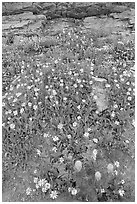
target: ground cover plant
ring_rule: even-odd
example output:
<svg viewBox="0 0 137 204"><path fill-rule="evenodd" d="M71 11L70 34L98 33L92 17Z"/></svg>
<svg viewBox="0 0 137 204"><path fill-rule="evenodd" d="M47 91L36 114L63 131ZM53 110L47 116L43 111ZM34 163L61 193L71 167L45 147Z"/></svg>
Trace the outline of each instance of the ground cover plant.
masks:
<svg viewBox="0 0 137 204"><path fill-rule="evenodd" d="M53 42L49 46L45 46L43 39L40 38L26 46L23 41L21 46L16 46L13 50L12 44L3 46L3 102L2 106L3 112L3 122L2 126L3 132L2 140L3 150L3 185L16 186L15 191L17 195L17 200L26 201L39 201L43 199L50 200L50 199L57 200L63 195L71 200L96 202L94 201L129 201L134 200L134 158L134 127L135 123L134 114L135 99L134 64L134 42L130 41L125 44L120 40L114 44L104 43L102 48L95 46L97 42L93 41L91 32L87 34L79 28L64 29L64 30L56 36L56 46ZM17 179L24 184L19 188L19 184L15 185ZM103 94L98 92L103 90Z"/></svg>

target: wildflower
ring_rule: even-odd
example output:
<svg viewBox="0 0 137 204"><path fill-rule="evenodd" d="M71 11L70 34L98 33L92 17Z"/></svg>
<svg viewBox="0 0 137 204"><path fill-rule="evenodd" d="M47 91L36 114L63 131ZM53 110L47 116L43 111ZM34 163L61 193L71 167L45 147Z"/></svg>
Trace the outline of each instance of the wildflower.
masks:
<svg viewBox="0 0 137 204"><path fill-rule="evenodd" d="M46 186L42 187L42 191L43 193L47 192L47 188L44 187Z"/></svg>
<svg viewBox="0 0 137 204"><path fill-rule="evenodd" d="M80 84L80 87L83 88L83 86L84 85Z"/></svg>
<svg viewBox="0 0 137 204"><path fill-rule="evenodd" d="M125 180L121 180L121 184L124 184L125 182Z"/></svg>
<svg viewBox="0 0 137 204"><path fill-rule="evenodd" d="M115 117L115 113L114 110L111 114L111 117Z"/></svg>
<svg viewBox="0 0 137 204"><path fill-rule="evenodd" d="M130 82L125 83L128 85L130 85Z"/></svg>
<svg viewBox="0 0 137 204"><path fill-rule="evenodd" d="M101 189L101 193L105 193L105 190L103 189Z"/></svg>
<svg viewBox="0 0 137 204"><path fill-rule="evenodd" d="M128 95L130 95L130 92L125 93Z"/></svg>
<svg viewBox="0 0 137 204"><path fill-rule="evenodd" d="M55 199L57 198L58 194L59 193L55 190L56 191L51 191L50 196L50 198Z"/></svg>
<svg viewBox="0 0 137 204"><path fill-rule="evenodd" d="M85 103L87 101L84 99L82 99L82 102Z"/></svg>
<svg viewBox="0 0 137 204"><path fill-rule="evenodd" d="M25 106L25 103L26 102L22 103L22 105L20 106Z"/></svg>
<svg viewBox="0 0 137 204"><path fill-rule="evenodd" d="M29 186L26 190L26 194L29 195L30 195L30 194L32 190Z"/></svg>
<svg viewBox="0 0 137 204"><path fill-rule="evenodd" d="M44 184L43 178L42 180L41 178L38 182L39 187L40 186L43 186Z"/></svg>
<svg viewBox="0 0 137 204"><path fill-rule="evenodd" d="M74 166L75 170L79 171L77 172L81 171L82 167L82 162L79 160L76 161Z"/></svg>
<svg viewBox="0 0 137 204"><path fill-rule="evenodd" d="M133 118L132 123L132 124L135 128L135 120Z"/></svg>
<svg viewBox="0 0 137 204"><path fill-rule="evenodd" d="M114 168L113 164L109 163L107 167L107 169L108 173L112 173L114 169Z"/></svg>
<svg viewBox="0 0 137 204"><path fill-rule="evenodd" d="M87 133L86 131L84 134L84 137L88 137L89 135L88 131Z"/></svg>
<svg viewBox="0 0 137 204"><path fill-rule="evenodd" d="M92 156L94 160L96 160L96 156L98 152L97 149L94 149L93 151L93 155Z"/></svg>
<svg viewBox="0 0 137 204"><path fill-rule="evenodd" d="M18 113L16 109L15 111L13 111L14 116L16 116Z"/></svg>
<svg viewBox="0 0 137 204"><path fill-rule="evenodd" d="M122 189L118 189L120 190L118 191L121 197L123 197L123 196L125 193L126 192Z"/></svg>
<svg viewBox="0 0 137 204"><path fill-rule="evenodd" d="M60 139L56 136L54 136L53 139L53 141L58 141Z"/></svg>
<svg viewBox="0 0 137 204"><path fill-rule="evenodd" d="M16 96L18 97L23 93L16 93Z"/></svg>
<svg viewBox="0 0 137 204"><path fill-rule="evenodd" d="M79 105L77 107L80 111L80 105Z"/></svg>
<svg viewBox="0 0 137 204"><path fill-rule="evenodd" d="M60 158L59 159L60 163L63 163L64 162L64 158L62 157Z"/></svg>
<svg viewBox="0 0 137 204"><path fill-rule="evenodd" d="M80 120L81 118L81 116L78 116L77 119Z"/></svg>
<svg viewBox="0 0 137 204"><path fill-rule="evenodd" d="M41 154L41 151L37 149L37 153L40 157Z"/></svg>
<svg viewBox="0 0 137 204"><path fill-rule="evenodd" d="M81 83L81 79L77 79L77 82L80 83Z"/></svg>
<svg viewBox="0 0 137 204"><path fill-rule="evenodd" d="M116 103L113 107L116 109L117 107L118 109L118 105Z"/></svg>
<svg viewBox="0 0 137 204"><path fill-rule="evenodd" d="M73 127L76 127L77 126L77 122L74 122L73 125Z"/></svg>
<svg viewBox="0 0 137 204"><path fill-rule="evenodd" d="M129 140L124 141L128 144L129 144Z"/></svg>
<svg viewBox="0 0 137 204"><path fill-rule="evenodd" d="M132 100L132 97L130 97L126 98L130 101Z"/></svg>
<svg viewBox="0 0 137 204"><path fill-rule="evenodd" d="M73 88L77 88L77 84L72 85L75 87Z"/></svg>
<svg viewBox="0 0 137 204"><path fill-rule="evenodd" d="M66 101L68 99L65 97L63 97L63 100Z"/></svg>
<svg viewBox="0 0 137 204"><path fill-rule="evenodd" d="M38 189L40 187L38 183L36 183L36 189Z"/></svg>
<svg viewBox="0 0 137 204"><path fill-rule="evenodd" d="M70 134L66 136L68 137L66 138L71 139L71 135Z"/></svg>
<svg viewBox="0 0 137 204"><path fill-rule="evenodd" d="M95 177L98 182L101 178L101 174L98 170L95 174Z"/></svg>
<svg viewBox="0 0 137 204"><path fill-rule="evenodd" d="M54 147L53 146L52 151L56 152L58 150L56 149L58 148Z"/></svg>
<svg viewBox="0 0 137 204"><path fill-rule="evenodd" d="M93 142L96 143L98 143L98 139L97 138L93 138Z"/></svg>
<svg viewBox="0 0 137 204"><path fill-rule="evenodd" d="M115 124L118 125L119 125L119 121L115 121Z"/></svg>
<svg viewBox="0 0 137 204"><path fill-rule="evenodd" d="M57 93L54 89L52 92L52 93L54 96L58 94Z"/></svg>
<svg viewBox="0 0 137 204"><path fill-rule="evenodd" d="M95 95L93 96L94 100L97 100L98 97Z"/></svg>
<svg viewBox="0 0 137 204"><path fill-rule="evenodd" d="M34 172L35 175L37 173L37 169L35 169Z"/></svg>
<svg viewBox="0 0 137 204"><path fill-rule="evenodd" d="M118 168L120 166L118 161L115 161L114 165Z"/></svg>
<svg viewBox="0 0 137 204"><path fill-rule="evenodd" d="M11 123L13 124L10 124L10 128L13 129L15 128L15 124Z"/></svg>
<svg viewBox="0 0 137 204"><path fill-rule="evenodd" d="M38 182L38 177L34 177L34 181L33 179L34 183L36 183Z"/></svg>
<svg viewBox="0 0 137 204"><path fill-rule="evenodd" d="M63 128L63 124L61 123L60 124L59 122L58 127L60 130Z"/></svg>
<svg viewBox="0 0 137 204"><path fill-rule="evenodd" d="M16 97L13 101L14 104L17 100L17 99Z"/></svg>
<svg viewBox="0 0 137 204"><path fill-rule="evenodd" d="M106 84L105 86L106 88L110 88L111 85L110 84Z"/></svg>
<svg viewBox="0 0 137 204"><path fill-rule="evenodd" d="M73 188L71 190L71 194L74 195L76 195L78 193L77 189Z"/></svg>
<svg viewBox="0 0 137 204"><path fill-rule="evenodd" d="M32 105L32 103L28 102L28 106L31 107Z"/></svg>
<svg viewBox="0 0 137 204"><path fill-rule="evenodd" d="M132 91L131 86L130 88L129 86L128 91Z"/></svg>
<svg viewBox="0 0 137 204"><path fill-rule="evenodd" d="M24 108L21 108L20 111L21 115L24 111Z"/></svg>
<svg viewBox="0 0 137 204"><path fill-rule="evenodd" d="M82 73L85 71L81 68L80 71Z"/></svg>
<svg viewBox="0 0 137 204"><path fill-rule="evenodd" d="M72 188L73 187L69 187L68 190L68 192L71 192Z"/></svg>

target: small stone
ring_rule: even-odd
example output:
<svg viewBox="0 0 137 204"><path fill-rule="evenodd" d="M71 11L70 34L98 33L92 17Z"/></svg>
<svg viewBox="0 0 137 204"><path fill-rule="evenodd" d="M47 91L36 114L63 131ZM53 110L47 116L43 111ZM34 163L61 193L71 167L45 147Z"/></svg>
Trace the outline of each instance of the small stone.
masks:
<svg viewBox="0 0 137 204"><path fill-rule="evenodd" d="M95 177L98 182L101 178L101 174L98 170L95 174Z"/></svg>

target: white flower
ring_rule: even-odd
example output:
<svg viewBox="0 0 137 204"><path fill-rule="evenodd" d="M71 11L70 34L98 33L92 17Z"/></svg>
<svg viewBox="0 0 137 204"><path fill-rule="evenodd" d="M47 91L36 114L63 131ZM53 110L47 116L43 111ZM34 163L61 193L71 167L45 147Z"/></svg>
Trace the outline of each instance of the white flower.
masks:
<svg viewBox="0 0 137 204"><path fill-rule="evenodd" d="M15 111L13 111L14 116L16 116L18 113L16 109Z"/></svg>
<svg viewBox="0 0 137 204"><path fill-rule="evenodd" d="M77 79L77 82L80 83L81 83L81 79Z"/></svg>
<svg viewBox="0 0 137 204"><path fill-rule="evenodd" d="M52 92L52 93L54 96L58 94L57 93L54 89Z"/></svg>
<svg viewBox="0 0 137 204"><path fill-rule="evenodd" d="M111 114L111 117L115 117L115 113L114 110Z"/></svg>
<svg viewBox="0 0 137 204"><path fill-rule="evenodd" d="M23 93L16 93L16 96L18 97Z"/></svg>
<svg viewBox="0 0 137 204"><path fill-rule="evenodd" d="M93 138L93 142L96 143L98 143L98 139L97 138Z"/></svg>
<svg viewBox="0 0 137 204"><path fill-rule="evenodd" d="M114 169L114 168L113 164L109 163L107 167L107 169L108 173L112 173Z"/></svg>
<svg viewBox="0 0 137 204"><path fill-rule="evenodd" d="M10 124L10 128L13 129L15 128L15 124L11 123L13 124Z"/></svg>
<svg viewBox="0 0 137 204"><path fill-rule="evenodd" d="M56 149L58 148L54 147L53 146L52 151L56 152L58 150Z"/></svg>
<svg viewBox="0 0 137 204"><path fill-rule="evenodd" d="M93 84L93 81L89 81L89 84Z"/></svg>
<svg viewBox="0 0 137 204"><path fill-rule="evenodd" d="M29 186L26 190L26 194L29 195L30 195L30 194L32 190Z"/></svg>
<svg viewBox="0 0 137 204"><path fill-rule="evenodd" d="M105 190L103 189L101 189L101 193L105 193Z"/></svg>
<svg viewBox="0 0 137 204"><path fill-rule="evenodd" d="M73 125L73 127L76 127L77 126L77 122L74 122Z"/></svg>
<svg viewBox="0 0 137 204"><path fill-rule="evenodd" d="M66 138L71 139L71 135L70 134L66 136L68 137Z"/></svg>
<svg viewBox="0 0 137 204"><path fill-rule="evenodd" d="M36 189L40 188L40 187L38 183L36 183Z"/></svg>
<svg viewBox="0 0 137 204"><path fill-rule="evenodd" d="M26 102L22 103L22 105L20 106L25 106L25 103Z"/></svg>
<svg viewBox="0 0 137 204"><path fill-rule="evenodd" d="M43 193L47 192L48 189L44 187L42 187L42 191Z"/></svg>
<svg viewBox="0 0 137 204"><path fill-rule="evenodd" d="M71 194L74 195L76 195L78 193L77 189L73 188L71 190Z"/></svg>
<svg viewBox="0 0 137 204"><path fill-rule="evenodd" d="M80 120L81 118L81 116L78 116L77 119Z"/></svg>
<svg viewBox="0 0 137 204"><path fill-rule="evenodd" d="M28 102L28 106L31 107L32 105L32 103Z"/></svg>
<svg viewBox="0 0 137 204"><path fill-rule="evenodd" d="M121 180L121 184L124 184L125 182L125 180Z"/></svg>
<svg viewBox="0 0 137 204"><path fill-rule="evenodd" d="M82 99L82 102L85 103L87 101L84 99Z"/></svg>
<svg viewBox="0 0 137 204"><path fill-rule="evenodd" d="M83 88L83 84L80 84L80 87Z"/></svg>
<svg viewBox="0 0 137 204"><path fill-rule="evenodd" d="M118 161L115 161L114 165L118 168L120 165Z"/></svg>
<svg viewBox="0 0 137 204"><path fill-rule="evenodd" d="M96 156L98 152L97 149L94 149L93 151L93 155L92 156L94 160L96 160Z"/></svg>
<svg viewBox="0 0 137 204"><path fill-rule="evenodd" d="M33 109L36 110L37 109L37 105L33 105Z"/></svg>
<svg viewBox="0 0 137 204"><path fill-rule="evenodd" d="M132 123L132 124L135 128L135 120L133 118Z"/></svg>
<svg viewBox="0 0 137 204"><path fill-rule="evenodd" d="M13 101L14 104L17 100L17 99L16 97Z"/></svg>
<svg viewBox="0 0 137 204"><path fill-rule="evenodd" d="M106 88L110 88L111 85L110 84L106 84L105 86Z"/></svg>
<svg viewBox="0 0 137 204"><path fill-rule="evenodd" d="M55 190L56 191L51 191L50 196L50 198L55 199L57 198L58 194L59 193Z"/></svg>
<svg viewBox="0 0 137 204"><path fill-rule="evenodd" d="M77 107L80 111L80 105L79 105Z"/></svg>
<svg viewBox="0 0 137 204"><path fill-rule="evenodd" d="M82 73L85 71L81 68L80 71Z"/></svg>
<svg viewBox="0 0 137 204"><path fill-rule="evenodd" d="M84 135L84 137L89 137L89 133L87 132L85 132Z"/></svg>
<svg viewBox="0 0 137 204"><path fill-rule="evenodd" d="M60 163L63 163L64 159L62 156L61 158L59 158Z"/></svg>
<svg viewBox="0 0 137 204"><path fill-rule="evenodd" d="M130 101L132 100L132 97L130 97L126 98Z"/></svg>
<svg viewBox="0 0 137 204"><path fill-rule="evenodd" d="M114 108L118 108L118 105L116 104L115 103Z"/></svg>
<svg viewBox="0 0 137 204"><path fill-rule="evenodd" d="M37 150L37 153L40 157L41 153L41 152L38 148Z"/></svg>
<svg viewBox="0 0 137 204"><path fill-rule="evenodd" d="M61 123L60 124L59 122L58 127L60 130L63 128L63 124Z"/></svg>
<svg viewBox="0 0 137 204"><path fill-rule="evenodd" d="M122 189L118 189L120 190L118 191L121 197L123 197L123 196L125 193L126 192Z"/></svg>
<svg viewBox="0 0 137 204"><path fill-rule="evenodd" d="M119 125L119 121L115 121L115 124L118 125Z"/></svg>
<svg viewBox="0 0 137 204"><path fill-rule="evenodd" d="M73 88L77 88L77 84L72 85L75 87Z"/></svg>
<svg viewBox="0 0 137 204"><path fill-rule="evenodd" d="M93 97L94 100L97 100L98 98L95 94Z"/></svg>
<svg viewBox="0 0 137 204"><path fill-rule="evenodd" d="M24 108L21 108L20 111L21 115L24 111Z"/></svg>
<svg viewBox="0 0 137 204"><path fill-rule="evenodd" d="M98 182L101 178L101 174L98 170L95 174L95 177Z"/></svg>
<svg viewBox="0 0 137 204"><path fill-rule="evenodd" d="M53 141L58 141L60 139L56 136L54 136L53 139Z"/></svg>
<svg viewBox="0 0 137 204"><path fill-rule="evenodd" d="M50 189L51 185L50 183L45 183L44 187L47 189Z"/></svg>
<svg viewBox="0 0 137 204"><path fill-rule="evenodd" d="M34 177L34 181L33 179L34 183L36 183L38 182L38 177Z"/></svg>
<svg viewBox="0 0 137 204"><path fill-rule="evenodd" d="M69 187L68 190L68 192L71 192L72 188L73 187Z"/></svg>
<svg viewBox="0 0 137 204"><path fill-rule="evenodd" d="M44 133L43 137L45 138L49 137L49 134L48 133Z"/></svg>
<svg viewBox="0 0 137 204"><path fill-rule="evenodd" d="M65 97L63 97L63 100L66 101L68 99Z"/></svg>

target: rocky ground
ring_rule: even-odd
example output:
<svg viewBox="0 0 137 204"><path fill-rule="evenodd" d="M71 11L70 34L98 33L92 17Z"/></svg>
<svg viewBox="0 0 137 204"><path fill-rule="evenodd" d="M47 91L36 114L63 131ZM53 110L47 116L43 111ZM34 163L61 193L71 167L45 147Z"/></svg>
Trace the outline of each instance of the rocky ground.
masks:
<svg viewBox="0 0 137 204"><path fill-rule="evenodd" d="M3 85L2 89L3 95L3 201L51 201L62 202L88 201L93 202L98 201L115 202L134 201L135 197L134 192L135 165L134 110L134 66L135 62L134 55L135 29L135 11L133 3L89 3L24 3L11 4L6 2L3 6L2 29L2 41L3 57L2 61Z"/></svg>

